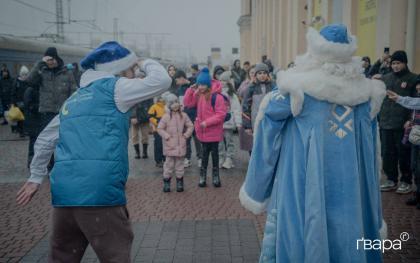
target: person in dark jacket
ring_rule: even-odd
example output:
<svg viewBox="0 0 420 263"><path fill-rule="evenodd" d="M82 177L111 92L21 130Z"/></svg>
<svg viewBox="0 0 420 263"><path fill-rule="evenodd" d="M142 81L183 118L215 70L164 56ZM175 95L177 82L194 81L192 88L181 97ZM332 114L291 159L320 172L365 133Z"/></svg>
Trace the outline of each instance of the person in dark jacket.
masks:
<svg viewBox="0 0 420 263"><path fill-rule="evenodd" d="M34 146L37 138L41 131L39 124L41 120L39 112L39 87L33 87L29 86L25 91L23 96L24 108L24 113L25 117L24 126L27 133L29 137L28 152L27 167L29 168L34 155Z"/></svg>
<svg viewBox="0 0 420 263"><path fill-rule="evenodd" d="M379 116L379 120L381 143L383 162L383 167L387 180L381 186L381 191L391 191L397 189L396 193L405 194L412 192L412 175L410 169L410 146L402 144L404 129L409 124L411 111L403 107L387 97L386 97L383 102ZM407 66L407 54L403 51L395 51L391 57L391 62L392 72L385 75L381 78L384 82L387 89L396 93L402 96L416 96L416 90L415 86L416 80L416 75L410 72ZM401 172L400 185L398 185L398 180L399 174L398 167Z"/></svg>
<svg viewBox="0 0 420 263"><path fill-rule="evenodd" d="M369 57L368 56L364 56L363 58L362 56L362 65L364 72L363 72L365 76L365 77L369 77L369 73L371 66L371 62Z"/></svg>
<svg viewBox="0 0 420 263"><path fill-rule="evenodd" d="M38 130L42 131L48 124L58 113L64 102L76 91L77 87L72 71L68 70L65 66L63 60L58 55L56 47L48 47L41 61L37 63L30 73L26 81L27 81L30 86L38 87L39 103L39 109L38 109L40 120L38 124L39 126ZM49 169L52 169L54 162L54 158L52 158L50 164Z"/></svg>
<svg viewBox="0 0 420 263"><path fill-rule="evenodd" d="M22 66L20 69L18 77L14 83L11 93L11 104L17 107L23 112L24 112L24 94L26 90L28 87L26 80L28 76L29 72L28 68L26 66ZM24 121L22 120L17 122L17 130L19 133L21 138L25 136L24 131Z"/></svg>
<svg viewBox="0 0 420 263"><path fill-rule="evenodd" d="M40 130L43 130L46 126L58 113L65 100L78 88L72 71L68 70L64 65L63 61L59 56L55 47L49 47L44 54L44 56L41 61L37 63L35 67L31 71L26 81L27 81L30 86L39 86L39 112L41 117Z"/></svg>
<svg viewBox="0 0 420 263"><path fill-rule="evenodd" d="M269 68L265 63L260 63L255 66L255 74L256 82L251 84L248 90L243 99L242 104L242 125L245 130L248 134L252 133L254 123L258 112L259 106L263 99L265 95L272 91L275 87L275 83L270 80L269 73Z"/></svg>
<svg viewBox="0 0 420 263"><path fill-rule="evenodd" d="M190 80L190 85L194 85L196 83L196 79L200 71L199 68L200 67L196 64L192 64L190 68L191 73L191 77L188 78L189 82Z"/></svg>
<svg viewBox="0 0 420 263"><path fill-rule="evenodd" d="M170 86L169 91L169 92L177 96L178 91L177 90L177 85L176 85L174 77L177 69L176 68L174 65L169 65L167 68L168 75L172 78L171 88Z"/></svg>
<svg viewBox="0 0 420 263"><path fill-rule="evenodd" d="M391 72L392 72L391 65L391 58L389 54L388 53L384 53L381 58L376 61L370 68L369 72L368 73L368 77L370 78L378 74L383 75L387 74Z"/></svg>
<svg viewBox="0 0 420 263"><path fill-rule="evenodd" d="M236 90L238 90L241 84L246 78L246 76L247 72L243 69L241 68L239 59L238 59L234 61L231 71L234 82L235 91Z"/></svg>
<svg viewBox="0 0 420 263"><path fill-rule="evenodd" d="M10 71L6 68L1 71L0 77L1 75L0 82L0 96L2 104L3 109L3 117L4 119L2 125L7 125L8 123L5 117L4 118L4 113L9 110L11 102L11 94L13 87L14 83L14 79L10 76Z"/></svg>
<svg viewBox="0 0 420 263"><path fill-rule="evenodd" d="M149 99L144 101L143 101L138 104L134 107L132 111L131 124L131 138L132 142L135 152L135 158L140 160L140 149L139 138L138 134L140 130L141 135L142 151L143 152L141 157L144 159L148 159L148 152L149 136L150 128L148 110L153 104L153 99Z"/></svg>

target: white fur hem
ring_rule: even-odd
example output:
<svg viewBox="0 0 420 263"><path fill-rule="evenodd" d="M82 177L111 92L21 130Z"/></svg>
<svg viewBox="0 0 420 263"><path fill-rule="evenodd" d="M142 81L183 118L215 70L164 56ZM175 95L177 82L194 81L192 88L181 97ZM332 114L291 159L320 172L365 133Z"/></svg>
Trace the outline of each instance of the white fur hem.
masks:
<svg viewBox="0 0 420 263"><path fill-rule="evenodd" d="M388 233L387 225L385 221L382 218L382 225L379 231L380 235L380 237L382 240L387 239Z"/></svg>
<svg viewBox="0 0 420 263"><path fill-rule="evenodd" d="M122 72L122 71L126 70L135 64L138 60L138 59L134 52L131 52L129 55L121 59L113 61L108 63L98 64L95 65L95 70L108 72L115 75Z"/></svg>
<svg viewBox="0 0 420 263"><path fill-rule="evenodd" d="M244 185L242 185L240 190L239 197L240 202L243 207L252 212L252 213L257 215L262 213L264 212L268 202L268 199L263 202L263 203L253 200L246 192L244 188Z"/></svg>

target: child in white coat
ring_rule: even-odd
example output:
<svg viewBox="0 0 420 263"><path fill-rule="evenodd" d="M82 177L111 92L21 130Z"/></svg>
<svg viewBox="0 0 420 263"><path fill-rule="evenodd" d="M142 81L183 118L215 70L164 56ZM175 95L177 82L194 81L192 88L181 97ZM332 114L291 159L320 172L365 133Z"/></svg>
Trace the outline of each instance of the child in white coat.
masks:
<svg viewBox="0 0 420 263"><path fill-rule="evenodd" d="M236 150L236 146L234 142L234 133L235 129L239 129L241 127L242 121L241 113L242 111L238 96L235 92L234 87L232 83L232 76L230 71L226 71L220 76L220 80L223 84L222 93L229 98L230 103L230 107L229 112L231 117L228 121L224 122L223 128L224 130L224 139L219 145L219 161L220 168L230 169L234 167L233 160Z"/></svg>

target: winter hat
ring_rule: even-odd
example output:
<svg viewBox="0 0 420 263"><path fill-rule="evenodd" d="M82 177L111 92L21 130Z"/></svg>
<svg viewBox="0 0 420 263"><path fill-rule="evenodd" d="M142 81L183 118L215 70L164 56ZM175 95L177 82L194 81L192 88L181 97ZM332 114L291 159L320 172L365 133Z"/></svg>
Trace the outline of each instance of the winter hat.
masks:
<svg viewBox="0 0 420 263"><path fill-rule="evenodd" d="M197 85L205 85L210 88L211 86L211 78L209 73L209 69L206 67L202 69L200 73L197 77L196 82Z"/></svg>
<svg viewBox="0 0 420 263"><path fill-rule="evenodd" d="M193 69L197 71L199 71L199 66L196 64L192 64L191 67L191 69Z"/></svg>
<svg viewBox="0 0 420 263"><path fill-rule="evenodd" d="M185 78L186 80L187 76L186 78L186 73L182 70L177 70L174 76L174 79L181 78Z"/></svg>
<svg viewBox="0 0 420 263"><path fill-rule="evenodd" d="M371 64L371 61L369 57L368 56L364 56L363 58L362 56L362 61L364 61L370 64Z"/></svg>
<svg viewBox="0 0 420 263"><path fill-rule="evenodd" d="M20 76L24 76L29 74L29 69L25 66L24 65L20 68L19 75Z"/></svg>
<svg viewBox="0 0 420 263"><path fill-rule="evenodd" d="M269 67L264 63L258 63L257 65L256 63L255 70L255 74L256 74L261 71L265 71L265 72L269 73Z"/></svg>
<svg viewBox="0 0 420 263"><path fill-rule="evenodd" d="M213 79L216 79L216 75L220 74L224 72L225 72L225 70L222 66L218 65L216 66L215 67L213 71Z"/></svg>
<svg viewBox="0 0 420 263"><path fill-rule="evenodd" d="M53 58L57 60L59 59L58 53L56 48L54 47L48 47L44 54L44 56L48 56Z"/></svg>
<svg viewBox="0 0 420 263"><path fill-rule="evenodd" d="M341 24L334 24L323 27L319 33L327 40L334 43L348 44L349 40L346 26L345 26Z"/></svg>
<svg viewBox="0 0 420 263"><path fill-rule="evenodd" d="M352 61L352 55L356 52L357 48L356 38L350 35L345 25L339 24L332 24L324 26L319 32L313 28L309 28L307 33L306 38L308 45L307 53L315 58L319 61L323 63L347 63Z"/></svg>
<svg viewBox="0 0 420 263"><path fill-rule="evenodd" d="M170 109L171 106L175 103L179 103L178 97L171 93L164 97L166 106Z"/></svg>
<svg viewBox="0 0 420 263"><path fill-rule="evenodd" d="M133 52L122 46L117 42L113 41L109 41L102 44L87 55L80 63L83 69L93 69L99 71L104 71L115 75L133 66L137 62L138 58Z"/></svg>
<svg viewBox="0 0 420 263"><path fill-rule="evenodd" d="M222 73L219 78L220 81L229 82L231 79L232 74L231 71L226 71Z"/></svg>
<svg viewBox="0 0 420 263"><path fill-rule="evenodd" d="M392 54L391 59L391 64L393 61L397 61L401 62L405 64L407 64L408 61L406 52L402 50L397 50L399 51L396 51Z"/></svg>

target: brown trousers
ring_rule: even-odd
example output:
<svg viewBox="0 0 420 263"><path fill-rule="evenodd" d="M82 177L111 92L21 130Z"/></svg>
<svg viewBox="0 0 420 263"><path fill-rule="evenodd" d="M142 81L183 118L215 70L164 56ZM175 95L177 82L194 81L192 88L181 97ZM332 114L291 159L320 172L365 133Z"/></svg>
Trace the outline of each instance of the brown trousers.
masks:
<svg viewBox="0 0 420 263"><path fill-rule="evenodd" d="M89 243L90 244L101 262L130 262L130 254L133 238L133 234L127 208L124 206L118 206L114 207L65 207L61 208L57 207L53 208L52 217L52 232L50 238L50 252L48 262L80 262Z"/></svg>

